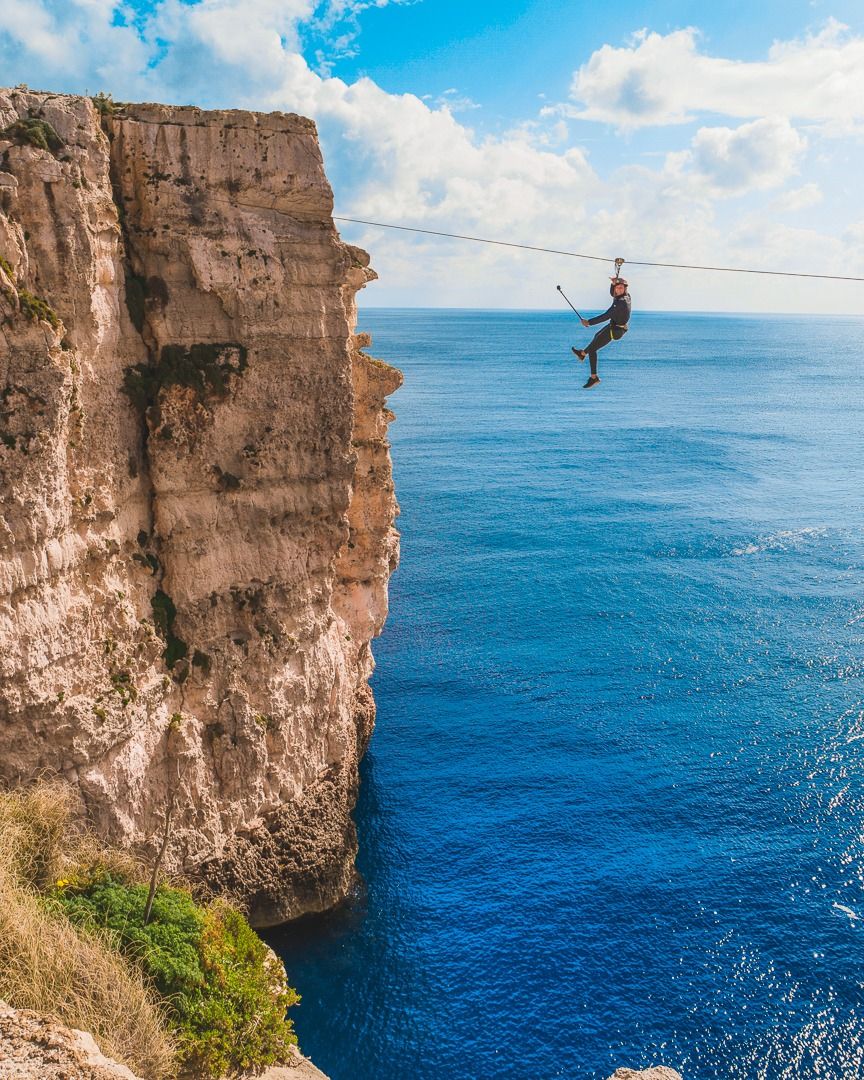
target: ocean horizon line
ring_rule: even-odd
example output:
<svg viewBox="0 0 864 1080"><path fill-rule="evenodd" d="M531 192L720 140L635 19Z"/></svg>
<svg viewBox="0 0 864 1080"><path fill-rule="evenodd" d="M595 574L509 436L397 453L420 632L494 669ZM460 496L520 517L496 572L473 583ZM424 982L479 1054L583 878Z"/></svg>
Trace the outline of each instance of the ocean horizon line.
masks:
<svg viewBox="0 0 864 1080"><path fill-rule="evenodd" d="M712 311L664 309L643 309L637 308L634 313L638 317L649 315L653 316L702 317L717 318L788 319L836 319L852 322L864 321L864 314L858 314L823 312L793 312ZM389 305L370 305L358 303L358 312L389 312L393 311L416 312L432 312L542 314L572 316L572 312L555 308L483 307L476 307Z"/></svg>

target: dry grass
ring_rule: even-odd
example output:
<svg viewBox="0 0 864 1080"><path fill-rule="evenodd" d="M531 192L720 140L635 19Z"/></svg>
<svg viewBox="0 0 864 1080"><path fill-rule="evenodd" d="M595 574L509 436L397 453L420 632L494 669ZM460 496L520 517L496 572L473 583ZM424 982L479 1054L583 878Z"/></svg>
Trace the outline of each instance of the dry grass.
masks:
<svg viewBox="0 0 864 1080"><path fill-rule="evenodd" d="M41 891L50 886L59 877L67 848L66 832L69 826L70 813L68 792L60 786L46 783L25 791L18 791L0 795L0 867L13 882Z"/></svg>
<svg viewBox="0 0 864 1080"><path fill-rule="evenodd" d="M176 1074L176 1053L157 1000L141 974L97 935L76 928L39 895L63 875L109 862L128 873L141 873L140 867L120 854L110 857L96 842L71 828L68 792L60 785L42 784L26 791L0 794L0 997L16 1008L30 1009L51 1017L68 1026L91 1032L106 1055L116 1058L146 1080L159 1080Z"/></svg>
<svg viewBox="0 0 864 1080"><path fill-rule="evenodd" d="M71 812L71 793L69 787L59 782L44 781L28 789L0 793L0 864L16 882L40 893L51 888L59 878L86 877L95 866L133 882L147 882L149 874L147 867L127 853L105 847L95 836L73 823Z"/></svg>

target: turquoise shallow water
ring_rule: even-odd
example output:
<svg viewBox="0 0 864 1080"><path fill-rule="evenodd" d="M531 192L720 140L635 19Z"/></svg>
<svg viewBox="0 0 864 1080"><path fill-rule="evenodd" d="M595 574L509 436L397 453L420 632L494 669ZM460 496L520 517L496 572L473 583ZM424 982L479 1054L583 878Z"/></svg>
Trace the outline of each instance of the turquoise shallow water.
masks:
<svg viewBox="0 0 864 1080"><path fill-rule="evenodd" d="M568 313L375 311L361 315L376 355L403 368L406 384L390 402L399 417L391 429L404 557L391 586L391 617L376 650L378 718L357 813L366 891L344 910L270 935L303 998L295 1019L302 1047L335 1080L401 1080L410 1078L605 1077L618 1065L671 1064L691 1080L855 1077L864 1074L864 788L861 767L864 750L864 323L859 320L637 314L628 338L601 353L601 388L582 392L583 370L567 354L583 333Z"/></svg>

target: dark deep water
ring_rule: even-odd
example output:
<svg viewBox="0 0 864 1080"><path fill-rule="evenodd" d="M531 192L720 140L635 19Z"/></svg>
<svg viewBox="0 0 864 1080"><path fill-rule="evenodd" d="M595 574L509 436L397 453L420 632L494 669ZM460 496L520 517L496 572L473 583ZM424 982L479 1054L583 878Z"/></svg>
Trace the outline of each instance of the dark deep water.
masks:
<svg viewBox="0 0 864 1080"><path fill-rule="evenodd" d="M864 743L864 320L636 315L628 338L601 353L602 385L589 393L568 346L584 335L570 314L369 310L360 316L376 355L403 368L406 385L394 397L393 447L404 560L391 585L391 617L376 650L378 718L357 813L366 896L329 918L270 934L304 1000L294 1016L302 1048L334 1080L389 1080L605 1077L620 1065L671 1064L689 1080L847 1078L864 1075L864 788L861 767Z"/></svg>

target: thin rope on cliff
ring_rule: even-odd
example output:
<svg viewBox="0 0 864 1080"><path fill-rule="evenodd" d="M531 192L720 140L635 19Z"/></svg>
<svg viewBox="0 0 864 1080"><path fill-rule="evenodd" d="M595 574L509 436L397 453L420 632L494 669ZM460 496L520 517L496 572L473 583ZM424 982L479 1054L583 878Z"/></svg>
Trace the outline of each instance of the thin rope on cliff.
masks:
<svg viewBox="0 0 864 1080"><path fill-rule="evenodd" d="M334 215L334 220L375 227L470 241L479 243L608 263L616 261L610 258L558 249L554 249L480 237L371 221L338 215ZM775 270L648 261L627 260L628 266L634 266L733 273L840 281L864 282L864 277L856 276Z"/></svg>

